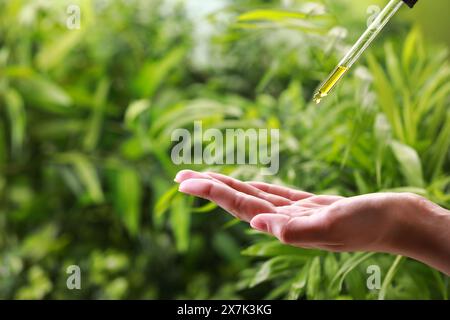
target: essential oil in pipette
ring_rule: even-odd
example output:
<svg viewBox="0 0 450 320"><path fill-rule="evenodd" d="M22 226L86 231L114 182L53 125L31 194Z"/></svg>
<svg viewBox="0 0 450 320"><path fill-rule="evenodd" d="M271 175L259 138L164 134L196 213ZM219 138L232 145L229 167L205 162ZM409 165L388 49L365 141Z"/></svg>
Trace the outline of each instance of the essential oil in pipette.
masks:
<svg viewBox="0 0 450 320"><path fill-rule="evenodd" d="M336 84L343 76L348 70L348 68L343 66L338 66L328 79L324 82L323 83L315 94L313 98L313 101L317 104L319 104L323 98L327 96L328 94Z"/></svg>

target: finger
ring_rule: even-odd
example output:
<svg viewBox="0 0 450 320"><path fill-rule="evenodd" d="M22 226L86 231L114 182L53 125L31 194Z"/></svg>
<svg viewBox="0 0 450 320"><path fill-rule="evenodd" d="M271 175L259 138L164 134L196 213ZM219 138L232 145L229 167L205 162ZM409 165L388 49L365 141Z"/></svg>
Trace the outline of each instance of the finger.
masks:
<svg viewBox="0 0 450 320"><path fill-rule="evenodd" d="M205 173L198 172L190 170L181 170L177 175L174 180L179 183L188 179L196 178L211 179L219 181L225 184L238 191L263 199L270 202L276 206L282 206L289 205L293 203L291 200L275 195L267 193L256 188L248 184L233 178L220 174L211 172Z"/></svg>
<svg viewBox="0 0 450 320"><path fill-rule="evenodd" d="M284 214L292 217L303 216L308 216L314 214L317 210L314 208L299 207L290 205L291 206L287 206L277 207L276 209L277 213L282 214Z"/></svg>
<svg viewBox="0 0 450 320"><path fill-rule="evenodd" d="M293 218L285 228L283 232L283 241L287 243L295 244L299 245L304 244L311 244L313 245L318 243L329 244L333 243L329 232L330 228L329 224L326 219L323 218L323 215L319 214L314 215L297 217Z"/></svg>
<svg viewBox="0 0 450 320"><path fill-rule="evenodd" d="M281 214L259 214L254 217L250 222L251 227L259 231L271 234L279 239L283 238L282 237L283 230L291 218L287 215Z"/></svg>
<svg viewBox="0 0 450 320"><path fill-rule="evenodd" d="M329 243L329 237L327 233L328 227L322 218L314 215L309 216L291 217L279 214L260 214L251 219L251 226L260 231L271 233L284 243L300 245L313 245L319 243Z"/></svg>
<svg viewBox="0 0 450 320"><path fill-rule="evenodd" d="M247 182L251 185L259 189L260 190L271 194L280 196L288 199L294 201L298 201L313 196L313 194L306 192L293 189L281 186L266 183L262 182Z"/></svg>
<svg viewBox="0 0 450 320"><path fill-rule="evenodd" d="M198 177L202 175L202 173L191 170L180 170L175 177L174 181L178 183L180 183L188 179L194 178ZM205 175L204 177L206 177Z"/></svg>
<svg viewBox="0 0 450 320"><path fill-rule="evenodd" d="M266 192L255 187L250 184L241 181L231 177L216 173L212 172L208 172L207 175L212 177L226 184L232 188L238 191L266 200L270 202L276 206L284 206L289 205L293 203L293 201L284 197L269 193Z"/></svg>
<svg viewBox="0 0 450 320"><path fill-rule="evenodd" d="M293 204L292 207L304 210L311 210L315 209L316 210L320 208L324 207L324 205L314 203L310 201L305 201L301 200Z"/></svg>
<svg viewBox="0 0 450 320"><path fill-rule="evenodd" d="M344 198L344 197L340 196L330 195L312 195L314 196L300 200L295 203L296 206L318 206L329 205L335 202Z"/></svg>
<svg viewBox="0 0 450 320"><path fill-rule="evenodd" d="M210 179L189 179L182 182L179 187L179 191L188 194L196 196L215 202L221 207L235 216L243 220L248 221L253 218L256 214L263 212L275 212L275 207L267 201L256 197L239 192L224 184Z"/></svg>

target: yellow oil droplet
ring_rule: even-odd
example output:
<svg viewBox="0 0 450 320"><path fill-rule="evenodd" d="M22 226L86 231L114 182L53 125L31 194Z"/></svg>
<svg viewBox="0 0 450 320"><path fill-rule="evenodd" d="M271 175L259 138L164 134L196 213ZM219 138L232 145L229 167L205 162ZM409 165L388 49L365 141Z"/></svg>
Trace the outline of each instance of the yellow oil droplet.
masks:
<svg viewBox="0 0 450 320"><path fill-rule="evenodd" d="M314 95L313 100L316 104L319 104L324 97L326 97L336 84L343 76L348 70L348 68L343 66L338 66L325 82L324 81L318 90Z"/></svg>

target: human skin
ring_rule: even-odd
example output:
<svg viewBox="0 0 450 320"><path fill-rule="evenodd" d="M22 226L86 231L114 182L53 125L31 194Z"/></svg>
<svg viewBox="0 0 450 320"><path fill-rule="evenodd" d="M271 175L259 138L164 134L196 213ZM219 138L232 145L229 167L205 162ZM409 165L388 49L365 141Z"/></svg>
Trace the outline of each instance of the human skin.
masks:
<svg viewBox="0 0 450 320"><path fill-rule="evenodd" d="M450 275L450 212L428 200L412 193L379 193L350 197L318 195L285 187L258 182L243 182L227 176L215 173L202 173L183 169L177 174L175 181L179 183L179 191L191 195L206 199L216 203L237 218L250 223L252 228L276 236L282 243L304 248L314 248L337 252L369 251L374 252L383 252L403 255L422 262Z"/></svg>

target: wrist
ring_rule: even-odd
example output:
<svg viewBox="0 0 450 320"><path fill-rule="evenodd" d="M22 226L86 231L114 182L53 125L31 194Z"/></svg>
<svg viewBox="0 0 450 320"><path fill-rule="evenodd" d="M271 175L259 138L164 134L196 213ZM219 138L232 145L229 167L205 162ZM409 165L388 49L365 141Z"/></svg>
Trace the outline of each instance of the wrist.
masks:
<svg viewBox="0 0 450 320"><path fill-rule="evenodd" d="M394 219L396 220L392 229L389 246L390 252L403 255L423 262L450 275L450 212L443 208L422 197L412 194L400 194L398 203L395 208Z"/></svg>

